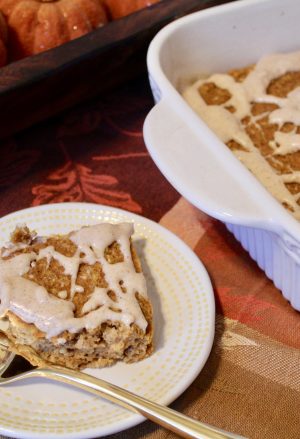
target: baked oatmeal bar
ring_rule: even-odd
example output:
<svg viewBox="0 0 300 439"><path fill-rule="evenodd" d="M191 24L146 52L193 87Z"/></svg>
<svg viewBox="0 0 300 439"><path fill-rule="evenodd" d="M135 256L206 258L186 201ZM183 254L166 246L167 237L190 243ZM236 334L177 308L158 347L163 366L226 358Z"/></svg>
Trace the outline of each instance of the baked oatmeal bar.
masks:
<svg viewBox="0 0 300 439"><path fill-rule="evenodd" d="M146 284L140 262L131 240L133 225L129 223L113 224L103 223L82 228L65 235L55 235L47 237L39 237L26 226L18 226L12 234L10 242L2 248L0 263L0 306L1 328L7 338L11 350L21 355L37 366L60 365L74 369L108 366L120 360L128 363L140 360L151 354L153 347L152 307L147 295Z"/></svg>

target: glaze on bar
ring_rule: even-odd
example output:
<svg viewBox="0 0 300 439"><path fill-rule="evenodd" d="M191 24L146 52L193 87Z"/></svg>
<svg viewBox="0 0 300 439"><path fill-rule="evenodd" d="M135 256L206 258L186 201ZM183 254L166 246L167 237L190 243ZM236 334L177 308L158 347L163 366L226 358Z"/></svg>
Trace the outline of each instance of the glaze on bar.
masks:
<svg viewBox="0 0 300 439"><path fill-rule="evenodd" d="M146 284L144 274L136 272L131 256L130 239L133 232L133 225L129 223L113 224L106 223L85 227L70 234L69 238L78 247L73 257L64 256L49 245L38 252L21 253L8 259L0 259L0 317L4 318L7 311L11 311L27 323L32 323L50 338L59 334L66 330L72 333L78 332L84 328L91 329L98 327L105 320L120 321L127 325L135 323L145 331L147 326L147 322L142 312L135 296L137 292L143 297L147 297ZM71 280L70 300L64 300L49 294L45 288L22 276L27 273L31 264L42 258L46 258L48 265L53 257L64 269L64 273L70 276ZM84 316L74 318L74 305L71 300L75 294L83 291L82 287L76 284L77 275L80 264L85 263L91 265L100 262L108 287L105 288L96 287L83 308ZM111 265L105 258L104 251L112 242L117 242L124 257L123 261ZM109 290L113 290L117 297L117 304L118 311L111 310L116 304L108 295ZM10 246L4 256L12 253L15 249ZM126 289L126 294L121 290L121 282ZM66 292L62 291L59 297L66 297Z"/></svg>

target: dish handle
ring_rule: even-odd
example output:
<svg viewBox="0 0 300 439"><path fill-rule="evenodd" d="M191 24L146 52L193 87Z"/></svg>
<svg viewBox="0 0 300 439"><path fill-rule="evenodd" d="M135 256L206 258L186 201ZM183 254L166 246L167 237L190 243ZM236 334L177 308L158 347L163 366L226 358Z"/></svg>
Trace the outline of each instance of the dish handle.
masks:
<svg viewBox="0 0 300 439"><path fill-rule="evenodd" d="M144 140L147 148L152 158L160 170L175 189L195 206L223 222L254 227L273 229L272 210L272 198L269 194L255 178L208 128L190 108L186 108L180 96L177 101L173 99L162 98L152 109L147 116L144 123ZM247 185L240 185L241 180L248 180ZM184 118L182 114L189 116Z"/></svg>

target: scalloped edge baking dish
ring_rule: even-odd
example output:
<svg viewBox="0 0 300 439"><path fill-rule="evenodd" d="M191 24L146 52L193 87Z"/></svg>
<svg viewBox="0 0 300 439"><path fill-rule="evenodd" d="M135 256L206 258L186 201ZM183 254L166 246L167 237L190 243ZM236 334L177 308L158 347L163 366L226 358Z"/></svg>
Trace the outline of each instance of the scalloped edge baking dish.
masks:
<svg viewBox="0 0 300 439"><path fill-rule="evenodd" d="M223 222L255 260L295 309L300 310L300 233L300 225L267 191L193 111L180 95L181 82L197 76L244 66L256 62L263 54L299 50L300 32L299 22L300 3L292 0L240 0L195 13L180 19L162 29L153 39L148 50L147 63L151 87L156 104L147 116L144 126L144 139L149 152L157 166L173 186L195 206Z"/></svg>

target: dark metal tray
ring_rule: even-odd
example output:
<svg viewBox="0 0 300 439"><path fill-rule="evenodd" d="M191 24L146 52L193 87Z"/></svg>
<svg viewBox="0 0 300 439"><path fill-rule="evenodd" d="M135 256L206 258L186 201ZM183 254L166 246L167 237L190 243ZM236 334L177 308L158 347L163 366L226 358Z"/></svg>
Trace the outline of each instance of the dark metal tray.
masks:
<svg viewBox="0 0 300 439"><path fill-rule="evenodd" d="M146 53L148 45L158 30L173 20L194 11L227 2L226 0L163 0L158 3L128 16L110 23L84 36L55 48L10 64L0 69L0 137L2 138L52 116L84 100L90 99L104 92L108 92L118 85L132 79L146 70Z"/></svg>

